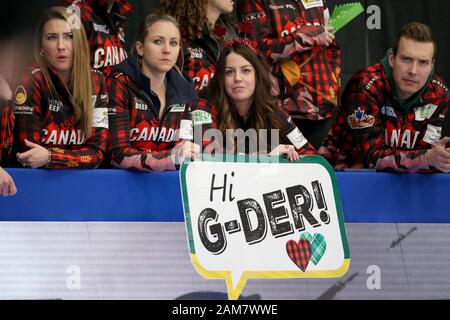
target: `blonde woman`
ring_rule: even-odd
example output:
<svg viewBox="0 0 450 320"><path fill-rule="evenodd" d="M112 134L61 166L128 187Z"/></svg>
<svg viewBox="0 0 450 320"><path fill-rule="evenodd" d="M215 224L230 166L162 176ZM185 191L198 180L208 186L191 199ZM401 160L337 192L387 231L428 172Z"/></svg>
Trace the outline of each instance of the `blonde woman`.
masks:
<svg viewBox="0 0 450 320"><path fill-rule="evenodd" d="M15 133L15 144L18 151L17 160L23 167L39 168L43 167L60 169L73 168L95 168L101 163L106 146L108 125L107 112L107 96L101 74L90 69L89 60L89 49L84 28L80 23L73 23L73 16L63 7L52 7L45 13L38 28L34 50L35 62L24 75L20 84L15 91L14 113L16 118Z"/></svg>
<svg viewBox="0 0 450 320"><path fill-rule="evenodd" d="M175 65L180 52L181 37L177 21L169 15L152 14L147 17L140 26L133 49L135 57L127 59L120 64L114 67L110 76L107 80L107 87L110 94L109 109L109 118L111 137L108 156L113 166L124 169L133 169L147 172L175 170L184 159L198 159L200 146L191 142L192 138L189 133L191 126L191 112L199 109L207 103L203 100L199 101L191 81L183 76Z"/></svg>

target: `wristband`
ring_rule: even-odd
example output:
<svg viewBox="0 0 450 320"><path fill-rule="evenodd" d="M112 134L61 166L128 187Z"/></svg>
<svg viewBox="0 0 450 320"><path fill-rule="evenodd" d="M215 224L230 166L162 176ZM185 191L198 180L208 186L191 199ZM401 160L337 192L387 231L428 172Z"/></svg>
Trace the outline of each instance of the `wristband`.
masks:
<svg viewBox="0 0 450 320"><path fill-rule="evenodd" d="M52 156L52 152L51 149L48 149L48 158L47 163L45 167L45 168L49 168L51 161Z"/></svg>

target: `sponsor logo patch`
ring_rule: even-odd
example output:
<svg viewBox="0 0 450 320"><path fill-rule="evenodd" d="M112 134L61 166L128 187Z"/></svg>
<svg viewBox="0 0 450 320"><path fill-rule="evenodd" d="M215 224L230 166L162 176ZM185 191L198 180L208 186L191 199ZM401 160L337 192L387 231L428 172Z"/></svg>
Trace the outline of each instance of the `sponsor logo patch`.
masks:
<svg viewBox="0 0 450 320"><path fill-rule="evenodd" d="M171 106L170 112L184 112L185 110L186 105L184 104L176 104Z"/></svg>
<svg viewBox="0 0 450 320"><path fill-rule="evenodd" d="M108 129L109 128L108 119L108 108L94 108L93 113L93 122L92 126L98 128L104 128Z"/></svg>
<svg viewBox="0 0 450 320"><path fill-rule="evenodd" d="M145 111L148 110L148 106L146 102L143 100L135 97L135 109L141 110Z"/></svg>
<svg viewBox="0 0 450 320"><path fill-rule="evenodd" d="M317 7L323 7L323 1L321 0L302 0L303 6L306 8L304 9L309 9Z"/></svg>
<svg viewBox="0 0 450 320"><path fill-rule="evenodd" d="M201 48L192 48L190 47L186 49L189 51L191 59L203 59L204 54L204 50Z"/></svg>
<svg viewBox="0 0 450 320"><path fill-rule="evenodd" d="M193 110L191 114L193 125L211 124L212 122L212 118L211 114L205 111L201 110Z"/></svg>
<svg viewBox="0 0 450 320"><path fill-rule="evenodd" d="M20 86L16 89L15 94L15 103L19 105L21 105L25 103L27 99L27 94L25 88L22 86Z"/></svg>
<svg viewBox="0 0 450 320"><path fill-rule="evenodd" d="M380 111L382 115L393 118L397 118L397 116L393 107L389 106L383 106Z"/></svg>
<svg viewBox="0 0 450 320"><path fill-rule="evenodd" d="M424 136L423 141L424 141L432 145L434 145L438 143L440 141L442 132L442 127L438 127L430 124L428 124L426 132Z"/></svg>
<svg viewBox="0 0 450 320"><path fill-rule="evenodd" d="M290 142L298 149L304 146L307 142L307 140L297 127L295 129L290 132L287 136Z"/></svg>
<svg viewBox="0 0 450 320"><path fill-rule="evenodd" d="M426 119L430 119L431 117L438 107L438 106L433 104L430 104L423 106L415 108L414 107L415 116L415 120L418 121L422 121Z"/></svg>
<svg viewBox="0 0 450 320"><path fill-rule="evenodd" d="M358 107L358 109L354 111L354 113L346 118L349 125L352 129L361 129L368 128L373 126L375 122L375 118L371 115L366 114L365 111Z"/></svg>
<svg viewBox="0 0 450 320"><path fill-rule="evenodd" d="M64 106L62 102L62 101L55 99L49 99L48 102L48 107L49 111L56 112L63 112Z"/></svg>

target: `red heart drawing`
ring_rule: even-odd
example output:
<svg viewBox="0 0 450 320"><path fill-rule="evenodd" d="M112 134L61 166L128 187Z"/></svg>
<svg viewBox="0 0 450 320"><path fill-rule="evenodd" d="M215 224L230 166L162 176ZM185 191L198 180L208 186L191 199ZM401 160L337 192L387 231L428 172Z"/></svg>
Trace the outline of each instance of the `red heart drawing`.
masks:
<svg viewBox="0 0 450 320"><path fill-rule="evenodd" d="M303 238L298 241L298 243L294 240L289 240L286 244L286 250L291 260L303 271L305 271L308 265L311 258L311 246L310 242L306 239Z"/></svg>

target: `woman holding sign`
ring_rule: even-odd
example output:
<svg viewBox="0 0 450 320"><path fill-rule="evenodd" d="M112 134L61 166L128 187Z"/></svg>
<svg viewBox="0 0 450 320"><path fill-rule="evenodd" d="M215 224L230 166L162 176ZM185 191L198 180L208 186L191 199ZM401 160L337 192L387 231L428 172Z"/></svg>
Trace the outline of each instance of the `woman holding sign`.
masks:
<svg viewBox="0 0 450 320"><path fill-rule="evenodd" d="M269 70L264 57L257 52L249 41L245 39L236 39L227 43L219 58L215 76L211 81L208 93L213 107L218 109L217 126L225 136L225 152L252 153L275 155L286 155L289 160L297 160L300 153L310 155L316 153L314 148L302 134L282 108L282 103L271 94L271 81L269 75ZM247 134L238 134L245 129Z"/></svg>
<svg viewBox="0 0 450 320"><path fill-rule="evenodd" d="M15 135L14 142L16 146L18 162L24 167L62 169L79 168L95 168L100 165L106 148L108 131L107 110L107 96L101 74L91 69L89 62L89 48L83 26L74 27L68 20L70 16L64 7L53 7L46 12L38 28L34 50L35 62L24 75L14 94Z"/></svg>
<svg viewBox="0 0 450 320"><path fill-rule="evenodd" d="M200 150L199 146L191 142L192 138L191 110L200 106L203 100L197 103L198 97L191 81L184 77L175 65L180 52L181 37L177 21L169 15L152 14L147 17L140 27L133 50L134 57L127 59L118 65L114 66L111 74L107 81L108 92L110 93L109 108L109 118L111 137L108 155L110 162L114 167L151 172L158 171L176 170L179 163L186 159L196 159Z"/></svg>

